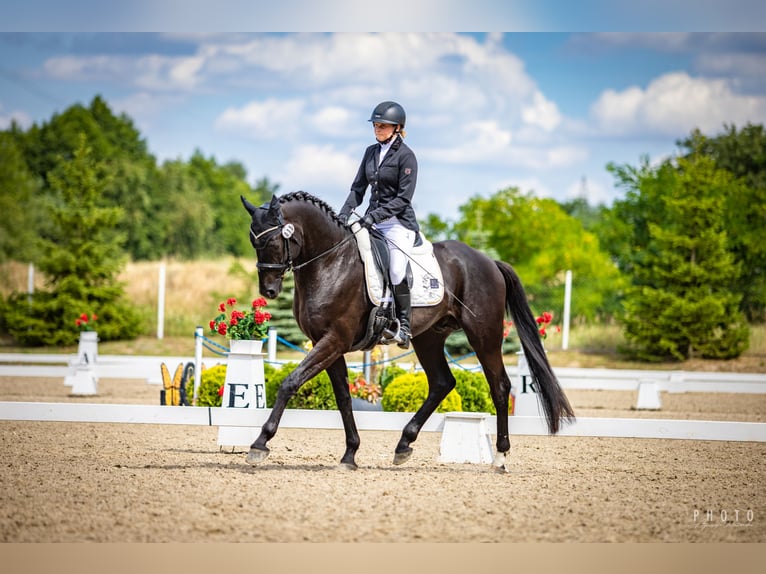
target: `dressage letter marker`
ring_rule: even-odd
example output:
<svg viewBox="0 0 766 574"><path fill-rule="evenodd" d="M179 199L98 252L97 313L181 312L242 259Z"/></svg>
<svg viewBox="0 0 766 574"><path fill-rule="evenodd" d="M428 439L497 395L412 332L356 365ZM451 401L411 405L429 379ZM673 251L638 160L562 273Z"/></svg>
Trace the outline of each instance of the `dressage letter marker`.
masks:
<svg viewBox="0 0 766 574"><path fill-rule="evenodd" d="M266 410L265 394L264 357L259 346L256 353L253 345L261 341L232 341L231 350L229 354L225 382L223 407L228 410ZM249 446L255 439L257 429L250 427L219 427L218 442L220 448Z"/></svg>

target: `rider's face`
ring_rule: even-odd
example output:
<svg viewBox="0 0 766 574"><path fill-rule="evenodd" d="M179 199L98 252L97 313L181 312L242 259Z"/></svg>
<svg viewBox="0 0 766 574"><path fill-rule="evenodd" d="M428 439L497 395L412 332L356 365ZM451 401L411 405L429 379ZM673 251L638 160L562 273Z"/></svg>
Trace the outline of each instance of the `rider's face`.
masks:
<svg viewBox="0 0 766 574"><path fill-rule="evenodd" d="M392 124L374 122L373 125L374 130L376 139L381 142L386 140L392 136L396 128L396 126Z"/></svg>

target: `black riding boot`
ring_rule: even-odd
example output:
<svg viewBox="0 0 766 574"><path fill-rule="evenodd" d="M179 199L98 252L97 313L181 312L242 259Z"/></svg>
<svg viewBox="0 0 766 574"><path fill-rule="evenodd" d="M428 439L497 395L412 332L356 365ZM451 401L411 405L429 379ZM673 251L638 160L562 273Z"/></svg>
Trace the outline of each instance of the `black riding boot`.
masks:
<svg viewBox="0 0 766 574"><path fill-rule="evenodd" d="M410 326L411 304L411 298L409 285L406 278L400 284L393 286L393 294L396 308L397 316L400 326L399 332L394 338L400 348L408 349L411 336Z"/></svg>

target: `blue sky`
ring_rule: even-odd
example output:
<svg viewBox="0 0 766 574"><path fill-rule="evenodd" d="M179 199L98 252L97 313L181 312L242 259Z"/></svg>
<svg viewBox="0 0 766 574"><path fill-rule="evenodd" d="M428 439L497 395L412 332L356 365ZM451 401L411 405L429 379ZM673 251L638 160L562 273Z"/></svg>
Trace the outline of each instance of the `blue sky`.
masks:
<svg viewBox="0 0 766 574"><path fill-rule="evenodd" d="M369 113L380 100L397 99L408 111L408 141L418 156L420 169L415 206L420 217L433 212L449 220L458 217L458 207L473 195L487 196L509 185L560 201L583 195L592 203L609 202L621 195L604 166L609 162L637 164L644 153L656 162L678 151L674 143L698 126L705 134L719 133L724 124L766 123L766 33L550 32L353 32L190 32L160 25L142 28L169 30L161 33L84 31L58 32L39 27L0 28L0 129L14 119L25 127L44 121L76 102L87 104L99 93L116 113L126 112L135 122L158 160L189 157L196 149L222 163L233 159L246 166L251 183L264 176L281 185L280 192L304 189L322 197L338 209L345 197L365 147L373 142ZM118 29L102 23L101 29Z"/></svg>

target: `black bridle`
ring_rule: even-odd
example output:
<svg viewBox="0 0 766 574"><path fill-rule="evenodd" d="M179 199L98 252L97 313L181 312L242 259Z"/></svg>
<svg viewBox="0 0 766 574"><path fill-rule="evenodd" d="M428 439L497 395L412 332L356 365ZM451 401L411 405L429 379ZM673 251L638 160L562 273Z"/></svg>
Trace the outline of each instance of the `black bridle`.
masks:
<svg viewBox="0 0 766 574"><path fill-rule="evenodd" d="M269 228L257 234L253 230L251 224L250 231L256 251L260 249L264 249L273 238L278 234L282 237L283 247L285 258L282 263L263 263L259 260L256 264L256 268L259 270L279 271L282 277L290 270L298 270L323 257L338 249L352 238L354 234L349 234L336 244L307 261L293 265L292 255L290 249L290 239L294 233L294 226L290 223L285 223L280 212L278 225Z"/></svg>

